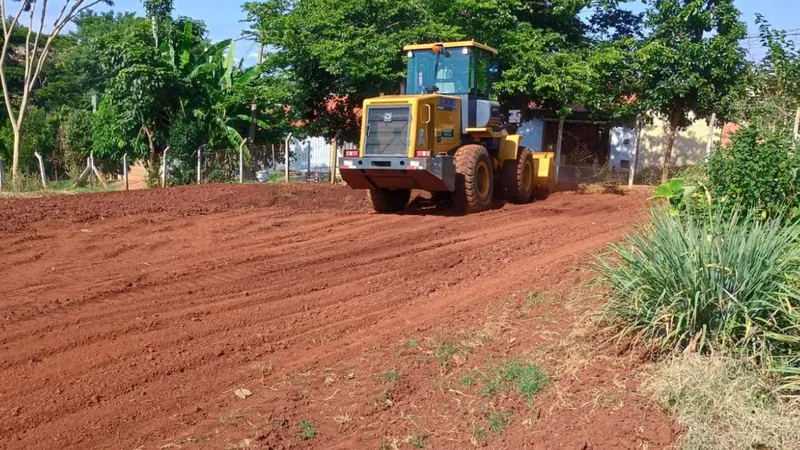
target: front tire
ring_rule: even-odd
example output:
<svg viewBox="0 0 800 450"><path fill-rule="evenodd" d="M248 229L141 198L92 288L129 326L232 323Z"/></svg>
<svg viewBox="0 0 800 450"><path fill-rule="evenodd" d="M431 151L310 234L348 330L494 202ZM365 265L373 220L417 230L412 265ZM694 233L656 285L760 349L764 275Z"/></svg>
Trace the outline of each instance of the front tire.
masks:
<svg viewBox="0 0 800 450"><path fill-rule="evenodd" d="M535 183L535 166L532 153L528 148L520 148L519 154L516 160L508 160L503 163L503 183L506 189L506 194L507 200L514 203L523 204L530 202L533 198Z"/></svg>
<svg viewBox="0 0 800 450"><path fill-rule="evenodd" d="M458 149L455 154L456 174L456 180L455 191L453 195L453 205L464 214L486 210L490 207L494 189L494 174L491 157L485 147L478 145L467 145Z"/></svg>
<svg viewBox="0 0 800 450"><path fill-rule="evenodd" d="M402 211L406 208L410 200L411 194L411 189L371 189L369 192L369 196L375 211L379 213L394 213Z"/></svg>

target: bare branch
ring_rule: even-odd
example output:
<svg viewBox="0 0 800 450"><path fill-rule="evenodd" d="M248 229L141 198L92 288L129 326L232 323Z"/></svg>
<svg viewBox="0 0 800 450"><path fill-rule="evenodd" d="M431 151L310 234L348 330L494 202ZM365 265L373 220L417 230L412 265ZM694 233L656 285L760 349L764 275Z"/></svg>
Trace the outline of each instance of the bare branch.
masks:
<svg viewBox="0 0 800 450"><path fill-rule="evenodd" d="M4 37L7 38L8 34L6 20L5 4L5 0L0 0L0 18L2 18L2 22Z"/></svg>
<svg viewBox="0 0 800 450"><path fill-rule="evenodd" d="M14 120L14 115L4 68L5 68L5 63L8 52L12 34L24 10L24 1L20 6L19 10L9 26L6 29L5 16L2 18L4 27L4 40L2 50L0 50L0 85L2 85L4 99L8 114L12 127L15 132L18 130L20 124ZM3 7L3 13L5 13L5 0L1 0Z"/></svg>
<svg viewBox="0 0 800 450"><path fill-rule="evenodd" d="M24 80L23 85L27 86L28 82L28 78L30 75L30 71L32 67L32 61L30 49L30 40L33 30L33 23L38 3L39 2L34 1L30 9L29 21L28 30L26 35L25 48L25 57Z"/></svg>
<svg viewBox="0 0 800 450"><path fill-rule="evenodd" d="M42 12L41 14L38 32L37 33L33 48L34 50L34 55L35 57L38 47L40 38L42 34L46 16L48 0L42 0L43 4ZM33 64L31 61L31 68Z"/></svg>
<svg viewBox="0 0 800 450"><path fill-rule="evenodd" d="M60 23L56 23L56 27L48 38L40 56L39 57L37 67L33 78L36 79L39 75L42 69L51 45L56 36L62 31L64 27L68 24L78 15L82 12L100 3L104 3L104 0L94 0L84 6L79 8L80 5L83 4L84 0L76 0L68 15Z"/></svg>
<svg viewBox="0 0 800 450"><path fill-rule="evenodd" d="M60 12L55 21L53 26L55 28L61 19L62 19L69 4L69 0L65 0L64 4Z"/></svg>

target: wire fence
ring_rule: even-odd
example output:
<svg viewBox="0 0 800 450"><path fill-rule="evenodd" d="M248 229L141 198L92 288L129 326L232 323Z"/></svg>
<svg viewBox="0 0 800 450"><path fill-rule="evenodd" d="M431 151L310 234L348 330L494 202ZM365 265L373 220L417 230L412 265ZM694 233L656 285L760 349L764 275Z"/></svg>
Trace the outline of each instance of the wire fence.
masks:
<svg viewBox="0 0 800 450"><path fill-rule="evenodd" d="M55 155L50 162L46 157L37 158L35 174L32 167L20 175L15 183L11 184L10 164L5 164L0 158L0 191L10 191L66 190L82 188L109 190L125 190L159 186L164 187L180 185L210 183L340 182L335 163L346 148L356 148L352 143L339 143L320 137L296 138L290 137L283 142L249 145L244 145L237 149L208 149L200 146L193 154L179 154L166 147L158 167L147 167L141 162L130 161L126 154L120 163L111 166L104 164L105 173L101 173L92 154L87 158L79 176L65 177L63 170L59 172Z"/></svg>

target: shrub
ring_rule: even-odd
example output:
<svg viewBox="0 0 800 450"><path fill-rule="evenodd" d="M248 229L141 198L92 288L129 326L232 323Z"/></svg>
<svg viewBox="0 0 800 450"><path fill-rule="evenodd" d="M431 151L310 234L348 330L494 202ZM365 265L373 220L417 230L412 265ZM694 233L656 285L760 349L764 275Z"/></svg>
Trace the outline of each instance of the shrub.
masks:
<svg viewBox="0 0 800 450"><path fill-rule="evenodd" d="M599 259L596 268L601 278L615 290L607 311L622 324L621 334L650 338L656 348L668 352L688 348L703 352L714 350L753 356L757 361L787 374L800 367L800 236L800 226L791 224L783 226L780 221L768 221L713 212L698 218L673 214L658 208L653 214L651 225L628 238L626 243L612 246L610 255Z"/></svg>
<svg viewBox="0 0 800 450"><path fill-rule="evenodd" d="M58 126L56 138L56 145L59 153L58 158L60 163L71 179L75 179L82 173L86 166L86 160L92 151L92 112L65 106L58 112ZM103 162L96 158L95 163L101 166Z"/></svg>
<svg viewBox="0 0 800 450"><path fill-rule="evenodd" d="M711 159L708 165L708 178L709 186L714 202L730 210L734 204L766 216L773 216L784 212L786 208L796 209L800 201L798 194L800 183L798 172L800 168L800 157L794 152L792 139L788 132L764 132L753 126L740 129L732 138L731 144L726 148L718 150Z"/></svg>

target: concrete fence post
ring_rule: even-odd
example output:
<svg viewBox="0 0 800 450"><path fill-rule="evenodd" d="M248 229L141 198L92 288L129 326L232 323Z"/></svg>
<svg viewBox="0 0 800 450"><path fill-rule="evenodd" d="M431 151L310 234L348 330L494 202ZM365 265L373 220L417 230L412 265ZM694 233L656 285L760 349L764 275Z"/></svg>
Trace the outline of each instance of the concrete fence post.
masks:
<svg viewBox="0 0 800 450"><path fill-rule="evenodd" d="M39 164L41 180L43 188L47 188L47 182L43 158L38 152L34 152L34 154L37 159Z"/></svg>
<svg viewBox="0 0 800 450"><path fill-rule="evenodd" d="M635 138L633 156L629 170L629 184L628 182L629 189L632 189L635 181L635 177L638 165L639 155L640 149L641 135L643 127L643 121L641 116L637 116L636 121L635 134Z"/></svg>
<svg viewBox="0 0 800 450"><path fill-rule="evenodd" d="M95 185L95 178L93 156L93 152L90 152L90 156L87 160L87 167L90 183L90 184L93 188Z"/></svg>
<svg viewBox="0 0 800 450"><path fill-rule="evenodd" d="M126 152L123 156L123 169L124 185L125 191L129 191L129 175L128 160L128 156Z"/></svg>
<svg viewBox="0 0 800 450"><path fill-rule="evenodd" d="M202 180L202 154L203 146L198 147L197 160L197 185L201 184Z"/></svg>
<svg viewBox="0 0 800 450"><path fill-rule="evenodd" d="M247 144L248 140L246 137L240 144L239 149L239 183L242 184L244 183L244 166L243 147Z"/></svg>
<svg viewBox="0 0 800 450"><path fill-rule="evenodd" d="M162 188L167 188L168 172L168 153L170 149L169 146L164 149L162 160L163 158L162 165Z"/></svg>
<svg viewBox="0 0 800 450"><path fill-rule="evenodd" d="M713 151L713 144L716 125L716 113L712 113L712 115L709 121L709 133L707 143L706 153L705 160L706 164L710 159L711 155Z"/></svg>
<svg viewBox="0 0 800 450"><path fill-rule="evenodd" d="M285 144L285 183L289 183L290 168L289 167L290 160L289 153L289 146L293 135L290 132L286 139Z"/></svg>
<svg viewBox="0 0 800 450"><path fill-rule="evenodd" d="M795 118L794 129L794 137L795 141L799 139L800 137L800 106L797 110Z"/></svg>

